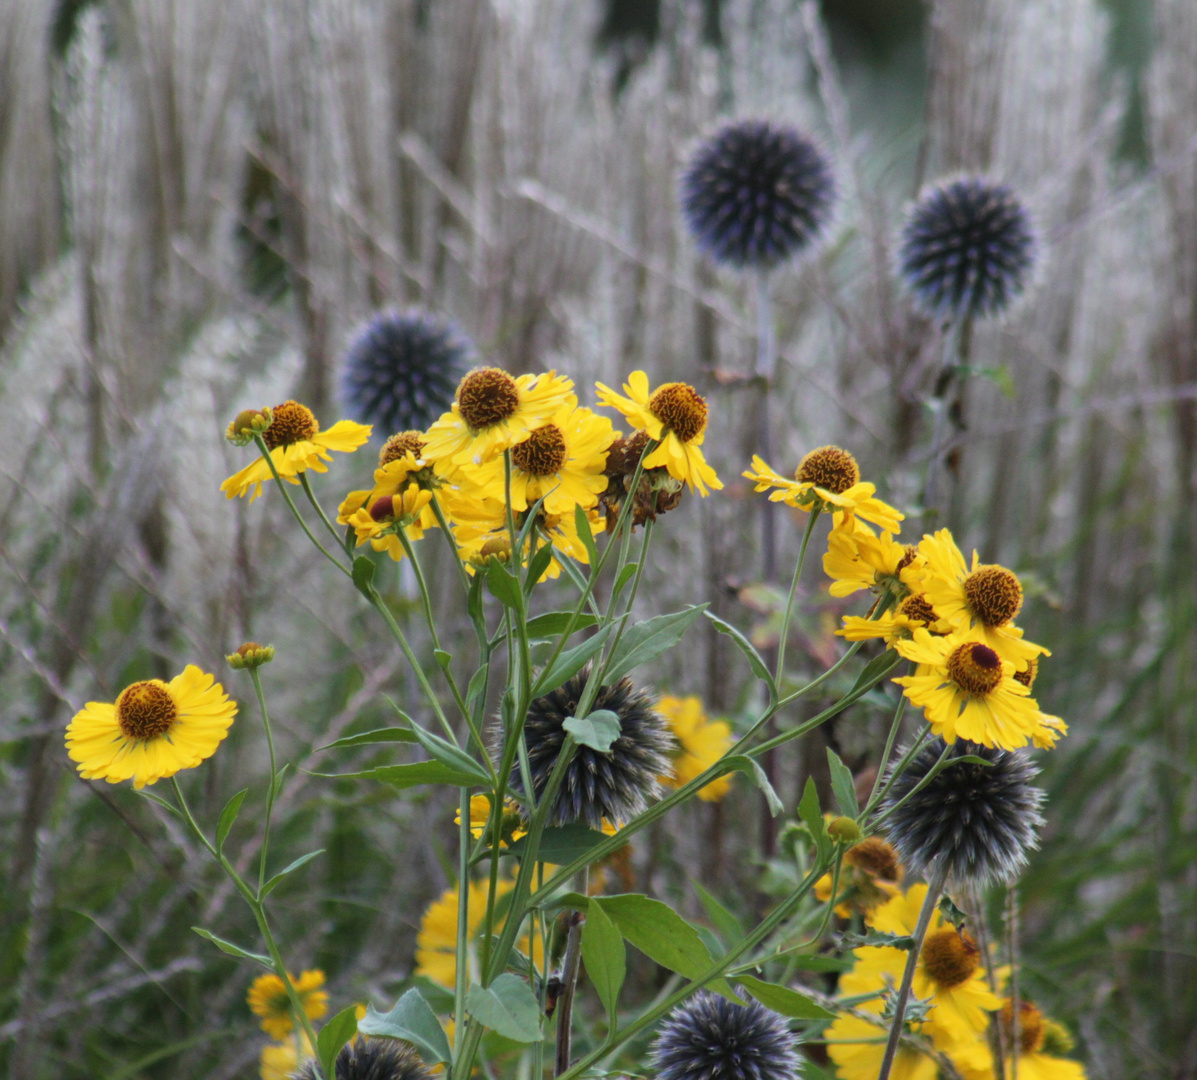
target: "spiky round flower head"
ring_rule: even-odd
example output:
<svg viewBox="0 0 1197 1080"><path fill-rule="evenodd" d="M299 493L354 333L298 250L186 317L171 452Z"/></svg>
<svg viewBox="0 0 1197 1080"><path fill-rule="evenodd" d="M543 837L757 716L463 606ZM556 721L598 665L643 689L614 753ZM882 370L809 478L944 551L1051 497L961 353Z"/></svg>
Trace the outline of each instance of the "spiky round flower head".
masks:
<svg viewBox="0 0 1197 1080"><path fill-rule="evenodd" d="M949 878L958 883L973 882L980 884L1012 881L1027 864L1027 853L1038 846L1037 828L1045 822L1040 812L1045 792L1031 783L1039 771L1024 751L990 748L959 739L951 748L947 761L968 755L982 758L991 764L951 763L906 802L898 806L931 771L945 750L943 739L930 739L895 781L881 807L889 839L910 873L925 874L940 859L945 863Z"/></svg>
<svg viewBox="0 0 1197 1080"><path fill-rule="evenodd" d="M725 125L699 146L681 180L681 201L685 218L701 249L717 262L739 267L773 267L808 247L826 224L835 190L830 164L813 142L792 128L762 120L740 120Z"/></svg>
<svg viewBox="0 0 1197 1080"><path fill-rule="evenodd" d="M981 318L1002 313L1024 289L1036 255L1035 236L1028 214L1011 188L976 177L963 177L933 185L917 202L904 228L898 256L900 273L920 306L928 315L946 318Z"/></svg>
<svg viewBox="0 0 1197 1080"><path fill-rule="evenodd" d="M621 732L606 754L580 744L569 763L548 822L556 826L579 821L595 829L602 829L603 819L622 825L640 814L661 791L658 777L668 773L676 747L666 720L657 710L652 696L636 689L626 677L615 684L600 687L590 712L609 710L619 717ZM557 689L532 701L524 728L534 791L539 799L552 772L567 734L563 722L574 716L589 674L585 669ZM518 794L524 790L519 768L513 771L511 786Z"/></svg>
<svg viewBox="0 0 1197 1080"><path fill-rule="evenodd" d="M410 1043L392 1038L359 1038L344 1045L336 1057L333 1069L335 1080L432 1080L432 1073ZM295 1080L315 1080L322 1075L315 1060L309 1058L298 1072L294 1073Z"/></svg>
<svg viewBox="0 0 1197 1080"><path fill-rule="evenodd" d="M663 1023L652 1053L659 1080L791 1080L798 1075L800 1068L796 1037L781 1016L755 1001L740 1006L708 991L702 991L677 1007Z"/></svg>
<svg viewBox="0 0 1197 1080"><path fill-rule="evenodd" d="M404 312L388 311L375 315L359 330L346 351L342 381L342 396L356 419L373 424L381 433L395 433L410 429L423 430L451 406L459 381L474 361L474 346L452 322L430 313L416 310Z"/></svg>

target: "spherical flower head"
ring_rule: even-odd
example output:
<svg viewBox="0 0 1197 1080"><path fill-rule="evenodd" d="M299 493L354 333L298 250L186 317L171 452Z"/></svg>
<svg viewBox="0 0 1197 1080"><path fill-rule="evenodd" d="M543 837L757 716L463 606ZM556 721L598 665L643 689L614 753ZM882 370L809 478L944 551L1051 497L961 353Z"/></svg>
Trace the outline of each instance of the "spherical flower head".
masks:
<svg viewBox="0 0 1197 1080"><path fill-rule="evenodd" d="M265 974L256 978L248 990L246 1000L251 1011L261 1018L262 1029L274 1038L281 1040L287 1037L294 1029L290 1000L282 981L276 974ZM309 1020L319 1019L326 1014L328 1006L328 993L322 989L326 978L320 969L306 970L298 977L288 975Z"/></svg>
<svg viewBox="0 0 1197 1080"><path fill-rule="evenodd" d="M561 825L580 821L594 829L602 829L603 819L622 824L638 816L660 793L659 776L668 773L675 742L651 695L638 691L626 677L616 684L600 687L591 711L609 710L619 716L621 732L606 754L579 744L570 761L549 818L550 824ZM524 729L535 794L539 800L556 763L567 734L563 723L574 715L585 688L588 673L583 671L555 690L532 701ZM515 769L510 783L514 792L523 793L521 770Z"/></svg>
<svg viewBox="0 0 1197 1080"><path fill-rule="evenodd" d="M1002 313L1025 288L1036 255L1036 240L1028 214L1011 188L976 177L962 177L933 185L917 202L904 228L898 256L900 272L920 308L933 317L957 319L988 317Z"/></svg>
<svg viewBox="0 0 1197 1080"><path fill-rule="evenodd" d="M755 1001L740 1006L705 990L679 1005L663 1023L652 1051L652 1058L659 1080L794 1080L800 1070L797 1038L789 1029L784 1018Z"/></svg>
<svg viewBox="0 0 1197 1080"><path fill-rule="evenodd" d="M246 642L234 652L226 656L226 660L234 670L255 669L273 660L275 653L273 645L262 646L255 642Z"/></svg>
<svg viewBox="0 0 1197 1080"><path fill-rule="evenodd" d="M114 703L90 702L72 718L66 733L66 748L83 779L103 779L112 784L132 778L137 789L198 765L212 755L225 737L237 711L236 703L230 700L214 677L191 665L168 683L158 680L141 680L124 689Z"/></svg>
<svg viewBox="0 0 1197 1080"><path fill-rule="evenodd" d="M263 434L271 425L274 413L270 407L264 407L260 410L252 409L243 410L231 421L226 430L226 439L235 445L242 446L252 442L254 434Z"/></svg>
<svg viewBox="0 0 1197 1080"><path fill-rule="evenodd" d="M789 127L763 120L740 120L725 125L699 146L682 178L680 198L686 221L700 248L715 261L739 268L776 266L806 249L825 227L836 189L828 159L809 138Z"/></svg>
<svg viewBox="0 0 1197 1080"><path fill-rule="evenodd" d="M412 1044L398 1039L379 1037L366 1039L359 1037L343 1046L334 1062L334 1080L432 1080L433 1073L423 1062ZM315 1080L322 1075L315 1061L309 1059L295 1075L295 1080Z"/></svg>
<svg viewBox="0 0 1197 1080"><path fill-rule="evenodd" d="M931 739L894 781L881 807L889 839L911 873L927 875L933 865L943 865L954 882L984 884L1013 881L1027 864L1028 852L1038 846L1037 829L1045 822L1040 812L1046 793L1032 783L1039 771L1024 751L1008 751L959 740L949 751L948 761L965 756L978 756L990 764L954 763L939 771L924 788L910 795L936 765L946 746L942 739Z"/></svg>
<svg viewBox="0 0 1197 1080"><path fill-rule="evenodd" d="M373 316L355 335L346 352L340 390L352 416L387 433L426 428L452 405L457 384L473 362L474 346L452 322L428 312L415 310L406 312L388 311Z"/></svg>

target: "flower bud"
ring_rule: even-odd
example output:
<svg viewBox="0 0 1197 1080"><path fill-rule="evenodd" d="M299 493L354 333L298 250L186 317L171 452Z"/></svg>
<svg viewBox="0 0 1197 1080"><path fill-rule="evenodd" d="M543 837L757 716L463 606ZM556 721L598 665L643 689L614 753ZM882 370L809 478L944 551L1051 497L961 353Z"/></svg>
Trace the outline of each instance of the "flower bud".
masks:
<svg viewBox="0 0 1197 1080"><path fill-rule="evenodd" d="M249 642L244 644L234 652L226 656L226 660L234 670L255 669L273 660L275 652L273 645L262 646L255 642Z"/></svg>
<svg viewBox="0 0 1197 1080"><path fill-rule="evenodd" d="M267 406L260 409L247 409L242 411L231 421L226 430L226 440L238 446L243 446L252 441L255 434L262 434L268 429L273 421L273 410Z"/></svg>

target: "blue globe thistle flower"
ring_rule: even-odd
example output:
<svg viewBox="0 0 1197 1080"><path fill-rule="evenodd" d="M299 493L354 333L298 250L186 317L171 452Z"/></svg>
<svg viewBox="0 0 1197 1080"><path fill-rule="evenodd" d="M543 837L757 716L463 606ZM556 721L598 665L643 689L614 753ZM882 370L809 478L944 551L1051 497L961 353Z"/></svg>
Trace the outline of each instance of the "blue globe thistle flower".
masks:
<svg viewBox="0 0 1197 1080"><path fill-rule="evenodd" d="M1011 882L1027 864L1027 853L1038 846L1037 829L1045 822L1040 812L1046 793L1031 783L1039 771L1025 751L990 748L959 739L953 746L947 760L967 756L978 756L990 764L962 763L948 765L904 804L898 805L928 775L946 749L943 739L931 739L915 756L905 771L895 780L879 809L886 816L883 829L910 873L926 876L933 862L941 859L949 878L959 883Z"/></svg>
<svg viewBox="0 0 1197 1080"><path fill-rule="evenodd" d="M738 267L773 267L808 247L827 223L836 187L828 160L812 141L792 128L761 120L743 120L726 124L698 148L681 180L681 201L685 219L700 248L716 261Z"/></svg>
<svg viewBox="0 0 1197 1080"><path fill-rule="evenodd" d="M621 732L606 754L585 746L578 746L568 766L549 818L549 825L582 822L594 829L601 829L604 817L613 824L625 823L639 814L662 792L658 777L671 772L671 754L677 746L665 718L656 710L654 697L636 689L627 678L599 689L591 711L610 710L620 718ZM536 797L541 797L565 741L564 721L573 715L586 685L588 670L584 670L557 689L532 701L523 729ZM518 766L512 772L511 787L517 794L524 791L521 771Z"/></svg>
<svg viewBox="0 0 1197 1080"><path fill-rule="evenodd" d="M800 1071L797 1037L789 1030L784 1018L755 1001L740 1006L708 991L702 991L677 1007L663 1024L651 1054L659 1080L793 1080Z"/></svg>
<svg viewBox="0 0 1197 1080"><path fill-rule="evenodd" d="M453 323L425 311L393 312L376 314L357 333L346 352L342 377L342 395L354 419L374 424L382 436L407 430L423 430L450 408L459 382L473 362L474 346Z"/></svg>
<svg viewBox="0 0 1197 1080"><path fill-rule="evenodd" d="M412 1045L403 1041L387 1038L357 1039L348 1043L339 1051L334 1064L335 1080L432 1080L433 1074L421 1059ZM309 1058L293 1076L298 1080L315 1080L318 1074L315 1061Z"/></svg>
<svg viewBox="0 0 1197 1080"><path fill-rule="evenodd" d="M978 318L1001 314L1025 288L1036 254L1036 240L1028 214L1011 188L975 177L963 177L940 183L930 188L916 203L902 233L898 258L900 272L920 308L931 316L947 318Z"/></svg>

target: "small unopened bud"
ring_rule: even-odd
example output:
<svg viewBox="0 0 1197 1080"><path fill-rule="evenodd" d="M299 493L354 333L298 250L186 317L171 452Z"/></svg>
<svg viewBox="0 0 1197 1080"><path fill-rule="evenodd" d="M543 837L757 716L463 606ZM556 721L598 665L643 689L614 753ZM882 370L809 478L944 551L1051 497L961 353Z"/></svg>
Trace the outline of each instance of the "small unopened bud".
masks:
<svg viewBox="0 0 1197 1080"><path fill-rule="evenodd" d="M369 512L372 519L377 522L389 521L395 517L395 502L393 497L386 496L378 499L371 505Z"/></svg>
<svg viewBox="0 0 1197 1080"><path fill-rule="evenodd" d="M228 426L226 430L226 439L235 445L242 446L252 441L255 434L262 434L268 429L273 421L273 410L268 406L261 409L247 409L240 412Z"/></svg>
<svg viewBox="0 0 1197 1080"><path fill-rule="evenodd" d="M275 652L273 645L262 646L255 642L248 642L226 657L227 662L234 670L255 669L273 660Z"/></svg>
<svg viewBox="0 0 1197 1080"><path fill-rule="evenodd" d="M850 844L859 842L863 837L860 827L854 819L844 816L839 816L829 823L827 827L828 834L835 840Z"/></svg>

